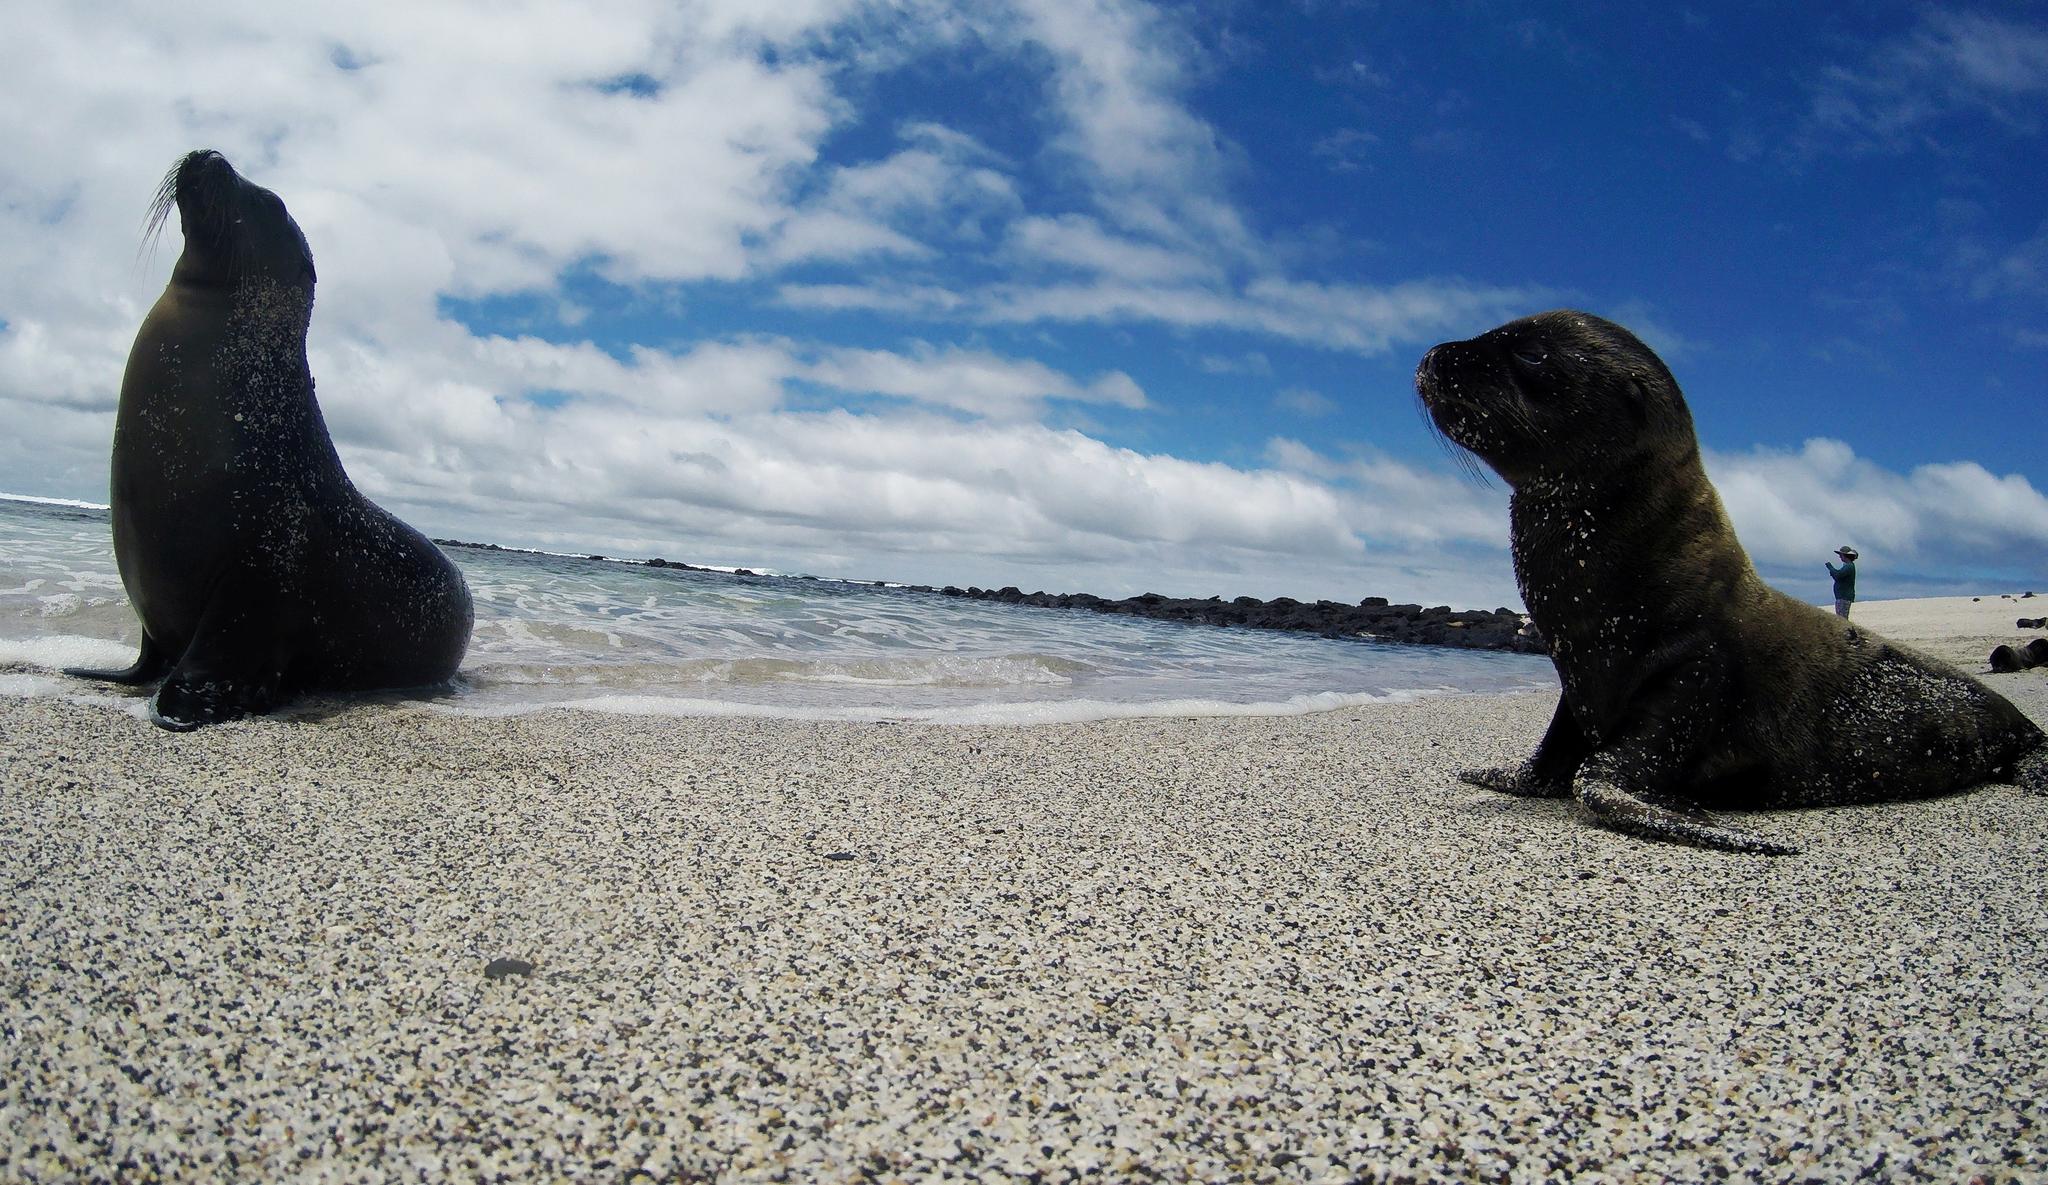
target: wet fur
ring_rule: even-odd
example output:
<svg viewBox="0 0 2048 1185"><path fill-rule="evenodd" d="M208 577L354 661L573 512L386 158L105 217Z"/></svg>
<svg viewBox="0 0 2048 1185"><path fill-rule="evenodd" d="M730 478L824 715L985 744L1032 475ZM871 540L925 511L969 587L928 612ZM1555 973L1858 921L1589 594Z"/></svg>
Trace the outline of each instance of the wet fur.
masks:
<svg viewBox="0 0 2048 1185"><path fill-rule="evenodd" d="M151 717L166 728L183 729L270 709L297 692L418 686L446 681L458 666L472 627L472 600L458 570L425 537L361 496L345 474L316 401L305 352L316 275L305 237L275 194L240 177L220 154L202 151L184 156L167 175L150 208L147 234L154 236L177 208L185 244L167 288L139 330L123 381L113 451L111 498L116 559L145 633L137 661L125 670L71 672L126 684L162 682L151 702Z"/></svg>
<svg viewBox="0 0 2048 1185"><path fill-rule="evenodd" d="M1819 806L1928 797L2007 777L2045 790L2044 734L2008 701L1961 672L1776 591L1756 576L1702 467L1689 411L1667 367L1627 330L1586 313L1554 312L1512 322L1475 339L1436 346L1418 368L1417 387L1432 422L1447 439L1483 460L1512 486L1511 537L1517 578L1532 617L1548 642L1563 688L1557 711L1534 757L1517 768L1470 773L1469 782L1513 795L1576 798L1597 820L1626 833L1732 850L1783 855L1792 847L1717 823L1706 809Z"/></svg>

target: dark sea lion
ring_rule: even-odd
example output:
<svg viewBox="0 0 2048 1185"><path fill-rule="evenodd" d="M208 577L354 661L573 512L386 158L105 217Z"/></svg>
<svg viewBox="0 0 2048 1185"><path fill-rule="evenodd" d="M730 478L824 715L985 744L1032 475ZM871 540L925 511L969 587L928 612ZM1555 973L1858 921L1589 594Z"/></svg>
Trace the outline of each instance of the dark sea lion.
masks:
<svg viewBox="0 0 2048 1185"><path fill-rule="evenodd" d="M1626 833L1737 851L1783 854L1794 848L1722 825L1702 810L1836 805L1936 796L2005 777L2048 792L2048 737L2009 701L1961 672L1768 587L1756 574L1703 470L1689 409L1661 359L1624 328L1588 314L1560 311L1516 320L1471 340L1437 345L1420 362L1416 387L1437 429L1495 469L1512 488L1511 539L1517 580L1562 681L1561 700L1535 755L1519 767L1466 774L1473 784L1520 796L1573 797L1600 822Z"/></svg>
<svg viewBox="0 0 2048 1185"><path fill-rule="evenodd" d="M293 692L414 687L448 681L464 655L472 624L472 600L460 572L429 540L361 495L344 472L317 404L305 350L316 276L307 240L277 195L239 176L221 154L199 150L184 157L165 178L152 211L152 231L177 207L185 243L168 285L137 333L122 383L112 451L112 528L117 564L144 631L139 657L127 670L69 672L129 685L163 680L150 705L154 722L177 731L272 708Z"/></svg>
<svg viewBox="0 0 2048 1185"><path fill-rule="evenodd" d="M2009 644L1997 646L1989 656L1989 668L1996 673L2011 673L2048 665L2048 639L2037 638L2022 646L2016 647Z"/></svg>

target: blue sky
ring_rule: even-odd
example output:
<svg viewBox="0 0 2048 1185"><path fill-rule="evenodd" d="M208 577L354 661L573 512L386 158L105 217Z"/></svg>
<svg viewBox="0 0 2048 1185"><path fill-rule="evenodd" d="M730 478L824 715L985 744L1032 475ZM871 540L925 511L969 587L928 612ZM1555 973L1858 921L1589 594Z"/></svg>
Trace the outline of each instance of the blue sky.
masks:
<svg viewBox="0 0 2048 1185"><path fill-rule="evenodd" d="M1629 324L1663 353L1688 392L1714 477L1760 568L1788 591L1823 599L1827 553L1844 541L1863 549L1867 596L2048 585L2048 509L2037 423L2048 365L2048 17L2038 5L1594 5L805 0L775 5L620 3L596 23L580 7L369 4L302 14L253 5L50 7L25 16L0 53L0 97L22 117L1 132L0 308L0 488L46 496L99 497L125 346L175 258L175 235L138 264L136 229L157 177L185 149L216 146L293 208L321 265L311 356L329 426L358 485L434 534L865 577L1071 589L1513 603L1502 489L1467 480L1415 411L1411 370L1426 347L1544 307L1579 306Z"/></svg>

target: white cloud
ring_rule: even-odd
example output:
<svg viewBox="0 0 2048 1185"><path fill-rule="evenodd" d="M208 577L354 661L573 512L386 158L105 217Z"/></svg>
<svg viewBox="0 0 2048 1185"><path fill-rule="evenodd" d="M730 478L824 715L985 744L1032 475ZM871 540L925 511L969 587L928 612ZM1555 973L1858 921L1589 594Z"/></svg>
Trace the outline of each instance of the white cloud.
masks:
<svg viewBox="0 0 2048 1185"><path fill-rule="evenodd" d="M1202 371L1211 374L1244 374L1258 376L1271 376L1274 372L1272 361L1264 352L1250 351L1238 356L1231 356L1212 354L1204 355L1197 359L1197 364Z"/></svg>
<svg viewBox="0 0 2048 1185"><path fill-rule="evenodd" d="M1963 114L1986 116L2019 134L2033 134L2041 127L2042 97L2048 95L2048 27L1992 15L1928 9L1914 28L1871 49L1864 61L1828 69L1815 83L1811 105L1794 144L1802 151L1902 152L1928 145L1932 126Z"/></svg>
<svg viewBox="0 0 2048 1185"><path fill-rule="evenodd" d="M1513 312L1542 304L1544 294L1537 289L1482 286L1453 281L1420 281L1385 287L1293 281L1268 275L1238 288L1185 283L1127 281L1106 276L1077 282L1001 283L966 290L882 281L870 286L788 284L779 289L779 298L791 307L888 312L901 316L991 324L1096 324L1155 323L1182 330L1231 330L1334 351L1375 354L1502 320Z"/></svg>
<svg viewBox="0 0 2048 1185"><path fill-rule="evenodd" d="M1013 180L987 162L1002 163L969 136L925 122L903 130L913 145L879 161L834 168L822 195L797 207L773 232L761 261L768 268L809 260L844 260L869 255L891 255L914 259L934 258L939 251L925 239L979 241L993 233L986 224L1000 222L1022 207Z"/></svg>
<svg viewBox="0 0 2048 1185"><path fill-rule="evenodd" d="M127 349L177 250L175 228L153 258L135 260L141 215L164 169L190 147L215 146L285 198L311 239L322 276L309 352L331 431L357 483L438 534L937 582L1044 583L1077 589L1511 602L1502 493L1362 447L1274 441L1260 462L1226 465L1136 449L1038 422L1055 406L1144 410L1149 424L1170 418L1175 395L1143 366L1060 349L1066 327L1163 326L1191 337L1179 354L1208 371L1276 375L1273 351L1291 344L1362 356L1414 348L1538 304L1530 289L1442 276L1379 284L1302 279L1233 201L1235 150L1188 106L1194 52L1167 11L1125 0L626 1L607 6L390 3L325 6L23 5L0 38L0 160L0 472L22 492L101 496L115 395ZM971 43L1040 88L1016 97L1047 138L1004 153L927 115L892 127L862 108L878 70ZM1874 475L1844 470L1907 507L1894 532L1938 558L1947 539L2032 540L2033 489L1965 465ZM1824 503L1812 461L1753 483L1785 506L1761 518L1766 535ZM448 303L510 301L541 311L515 331ZM624 287L632 316L605 306L617 290L565 281L592 272ZM1321 395L1294 390L1294 410L1321 412ZM881 320L921 319L917 342Z"/></svg>
<svg viewBox="0 0 2048 1185"><path fill-rule="evenodd" d="M1286 388L1276 394L1273 401L1277 408L1302 416L1318 418L1334 414L1338 409L1338 405L1326 396L1307 388Z"/></svg>
<svg viewBox="0 0 2048 1185"><path fill-rule="evenodd" d="M1057 217L1028 217L1017 220L1010 228L1012 249L1026 259L1085 272L1094 272L1128 283L1172 283L1193 280L1220 280L1223 270L1219 262L1196 251L1173 248L1108 232L1096 218L1070 213Z"/></svg>
<svg viewBox="0 0 2048 1185"><path fill-rule="evenodd" d="M880 312L917 317L942 317L956 314L965 308L967 301L960 293L942 286L893 283L835 284L789 283L778 287L777 299L790 308L811 310Z"/></svg>
<svg viewBox="0 0 2048 1185"><path fill-rule="evenodd" d="M1760 448L1734 453L1707 453L1708 468L1743 543L1759 566L1777 565L1804 570L1846 543L1885 565L1934 579L1957 573L2005 571L2017 576L2040 572L2040 557L2048 546L2048 499L2020 474L1995 475L1972 461L1925 464L1899 474L1860 457L1843 441L1816 438L1794 451Z"/></svg>
<svg viewBox="0 0 2048 1185"><path fill-rule="evenodd" d="M1222 153L1216 132L1178 100L1187 80L1184 58L1193 48L1149 6L1130 0L1018 0L1026 42L1051 53L1054 97L1067 125L1061 141L1094 184L1099 209L1126 230L1179 247L1202 245L1223 257L1256 261L1266 254L1223 194Z"/></svg>
<svg viewBox="0 0 2048 1185"><path fill-rule="evenodd" d="M850 392L890 395L998 419L1036 417L1046 399L1104 403L1135 409L1146 407L1145 394L1127 374L1112 370L1084 385L1036 361L1005 358L986 351L936 347L920 342L907 354L876 350L844 349L830 351L803 373L808 380Z"/></svg>
<svg viewBox="0 0 2048 1185"><path fill-rule="evenodd" d="M1266 459L1279 468L1316 479L1345 497L1347 517L1367 542L1398 549L1472 546L1506 563L1507 495L1503 489L1446 470L1419 468L1364 445L1354 445L1333 457L1284 436L1268 441Z"/></svg>

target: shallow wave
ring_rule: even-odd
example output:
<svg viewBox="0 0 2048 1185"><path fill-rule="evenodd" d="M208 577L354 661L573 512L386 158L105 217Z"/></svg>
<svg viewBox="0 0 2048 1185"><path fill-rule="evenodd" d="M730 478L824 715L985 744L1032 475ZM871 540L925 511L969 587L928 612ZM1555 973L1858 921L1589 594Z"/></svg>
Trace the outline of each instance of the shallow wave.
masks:
<svg viewBox="0 0 2048 1185"><path fill-rule="evenodd" d="M487 661L465 665L461 677L471 690L490 694L517 687L585 686L600 684L624 689L644 689L678 685L756 687L784 684L808 684L884 688L998 688L1069 685L1095 670L1089 664L1047 655L958 656L908 654L867 660L782 658L722 659L680 659L666 662L546 663Z"/></svg>
<svg viewBox="0 0 2048 1185"><path fill-rule="evenodd" d="M84 501L0 492L0 501L14 502L33 505L85 510L104 511L110 510L110 505Z"/></svg>
<svg viewBox="0 0 2048 1185"><path fill-rule="evenodd" d="M455 685L435 697L439 709L511 715L559 706L641 713L1014 723L1158 716L1294 714L1437 691L1493 692L1555 686L1548 662L1538 657L1378 644L1011 605L859 583L792 577L739 577L543 553L452 548L476 599L478 623ZM0 501L0 669L20 674L6 694L71 694L78 681L45 677L66 666L121 667L133 660L140 632L114 564L107 515L91 509Z"/></svg>

